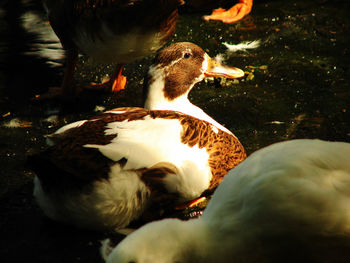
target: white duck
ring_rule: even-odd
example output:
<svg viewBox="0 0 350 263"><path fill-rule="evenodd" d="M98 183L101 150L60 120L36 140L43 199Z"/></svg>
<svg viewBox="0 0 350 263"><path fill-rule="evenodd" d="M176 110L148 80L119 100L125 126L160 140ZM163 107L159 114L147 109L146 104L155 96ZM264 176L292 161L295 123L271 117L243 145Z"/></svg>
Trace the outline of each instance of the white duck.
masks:
<svg viewBox="0 0 350 263"><path fill-rule="evenodd" d="M244 148L235 136L227 129L221 125L188 100L188 94L195 84L207 76L243 77L244 73L240 69L221 66L210 58L201 48L191 43L176 43L160 51L149 71L149 88L146 103L146 109L129 107L114 109L92 119L79 121L62 127L50 136L51 147L42 153L29 157L28 162L37 175L34 181L34 194L37 202L47 216L55 220L83 227L101 230L117 230L123 228L142 215L154 213L155 218L164 208L199 197L205 191L213 191L228 171L246 158Z"/></svg>
<svg viewBox="0 0 350 263"><path fill-rule="evenodd" d="M201 262L309 262L350 262L350 143L332 142L304 139L278 143L255 152L239 165L229 172L215 192L212 199L201 218L185 221L174 219L166 219L148 224L126 237L112 252L107 259L107 263L120 263ZM102 249L103 256L107 256L108 241Z"/></svg>

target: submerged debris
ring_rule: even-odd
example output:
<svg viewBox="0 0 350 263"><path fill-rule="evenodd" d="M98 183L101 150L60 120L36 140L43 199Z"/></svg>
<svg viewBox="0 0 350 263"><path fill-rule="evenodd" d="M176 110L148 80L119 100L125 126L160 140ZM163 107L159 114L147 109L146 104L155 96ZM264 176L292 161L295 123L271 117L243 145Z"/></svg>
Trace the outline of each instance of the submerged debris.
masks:
<svg viewBox="0 0 350 263"><path fill-rule="evenodd" d="M102 112L106 110L106 107L98 105L96 105L94 111L95 112Z"/></svg>
<svg viewBox="0 0 350 263"><path fill-rule="evenodd" d="M23 121L17 118L15 118L9 121L4 123L3 126L3 127L10 128L19 128L30 127L32 126L32 122L27 121Z"/></svg>

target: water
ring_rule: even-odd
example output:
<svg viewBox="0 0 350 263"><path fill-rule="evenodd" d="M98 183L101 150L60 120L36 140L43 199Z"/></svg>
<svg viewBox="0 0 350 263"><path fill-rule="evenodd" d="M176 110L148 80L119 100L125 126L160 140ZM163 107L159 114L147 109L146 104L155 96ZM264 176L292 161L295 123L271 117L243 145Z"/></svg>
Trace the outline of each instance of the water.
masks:
<svg viewBox="0 0 350 263"><path fill-rule="evenodd" d="M238 82L222 80L202 82L190 94L191 100L235 133L249 153L274 142L297 138L316 138L350 142L350 95L349 82L350 22L348 1L329 1L325 0L305 1L298 0L290 1L256 1L250 16L236 24L207 23L201 20L202 13L181 13L176 34L172 41L190 41L199 45L211 55L223 54L227 63L247 71L246 77ZM10 258L15 262L25 258L30 262L99 262L99 241L105 235L83 231L52 223L43 217L32 199L32 175L25 167L26 156L45 147L43 135L50 133L65 123L91 116L99 110L122 106L140 106L142 102L142 81L153 56L126 66L124 73L128 79L128 89L117 95L84 96L72 105L62 105L58 103L35 103L30 100L34 95L44 92L51 86L59 86L62 76L62 52L56 39L42 19L44 15L40 4L34 1L7 0L0 5L0 173L0 214L1 240L5 245L0 246L1 258ZM76 75L79 84L98 80L113 70L113 65L96 65L89 58L82 56ZM243 41L261 39L260 48L244 53L227 54L223 42L235 44Z"/></svg>

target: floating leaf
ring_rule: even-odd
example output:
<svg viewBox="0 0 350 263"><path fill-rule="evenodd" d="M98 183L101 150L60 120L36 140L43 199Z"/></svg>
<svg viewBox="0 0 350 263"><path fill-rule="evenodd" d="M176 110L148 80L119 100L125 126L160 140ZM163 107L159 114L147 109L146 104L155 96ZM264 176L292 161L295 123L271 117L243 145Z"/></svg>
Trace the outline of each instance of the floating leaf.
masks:
<svg viewBox="0 0 350 263"><path fill-rule="evenodd" d="M254 75L252 72L250 72L247 77L246 80L248 81L253 80L255 76Z"/></svg>

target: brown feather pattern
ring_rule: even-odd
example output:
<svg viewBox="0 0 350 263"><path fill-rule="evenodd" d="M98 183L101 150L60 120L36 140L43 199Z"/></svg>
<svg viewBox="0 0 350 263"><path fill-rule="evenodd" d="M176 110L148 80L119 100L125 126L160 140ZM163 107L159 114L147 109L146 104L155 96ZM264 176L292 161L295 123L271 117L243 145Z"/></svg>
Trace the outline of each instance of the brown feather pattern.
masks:
<svg viewBox="0 0 350 263"><path fill-rule="evenodd" d="M169 193L166 189L164 185L163 180L166 176L168 174L175 174L177 173L177 169L176 167L171 164L167 163L160 163L155 166L157 167L152 167L147 169L143 169L140 171L141 177L141 178L145 183L151 190L151 198L153 202L160 203L162 199L164 199L165 196L172 197L171 199L177 199L178 197L177 193ZM168 166L173 166L173 167L168 168L170 167Z"/></svg>
<svg viewBox="0 0 350 263"><path fill-rule="evenodd" d="M180 196L177 192L173 193L168 192L162 180L169 174L177 174L177 168L173 165L169 163L160 163L153 167L146 169L142 169L140 172L141 181L142 179L149 188L151 193L150 199L151 201L147 210L143 213L141 217L138 221L145 223L151 221L161 218L166 210L172 209L178 202Z"/></svg>
<svg viewBox="0 0 350 263"><path fill-rule="evenodd" d="M126 112L116 114L111 112L107 112L86 122L79 127L70 129L65 132L50 136L57 143L42 153L31 157L32 167L42 181L50 184L55 183L54 188L65 176L67 180L77 180L77 185L83 182L88 183L100 179L107 179L110 167L114 162L100 153L97 149L83 147L87 144L94 144L105 145L110 143L117 135L106 135L105 132L108 123L115 122L140 120L147 116L153 118L174 119L178 119L183 127L181 138L182 143L186 144L192 147L196 145L200 148L205 147L210 156L209 163L213 176L211 181L209 190L215 189L227 172L247 157L243 147L236 137L220 130L216 134L210 123L195 118L178 112L163 110L151 111L141 108L130 108L127 107L115 109ZM169 173L176 173L176 169L168 165L159 166L140 170L140 178L152 189L154 197L160 197L168 194L163 186L162 179ZM117 162L122 166L126 165L127 160L123 158ZM49 165L52 169L48 170Z"/></svg>
<svg viewBox="0 0 350 263"><path fill-rule="evenodd" d="M211 124L207 122L194 118L182 118L181 121L183 128L182 142L192 147L196 145L200 148L205 147L209 155L209 164L212 173L212 177L208 191L214 190L228 172L230 170L236 166L246 158L246 154L244 148L238 139L231 134L220 130L216 133L213 129Z"/></svg>
<svg viewBox="0 0 350 263"><path fill-rule="evenodd" d="M201 76L203 73L201 69L202 68L203 58L205 56L205 52L199 47L191 43L181 43L181 45L172 45L165 48L158 53L155 59L158 63L157 66L164 68L165 76L164 95L168 100L172 100L182 95L188 91L188 87L195 83L197 78ZM189 56L188 58L180 60L175 63L172 63L184 55L183 52L187 48ZM149 79L148 85L151 85L153 80Z"/></svg>

